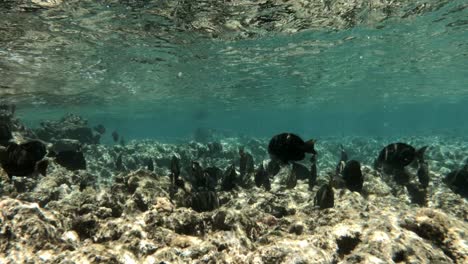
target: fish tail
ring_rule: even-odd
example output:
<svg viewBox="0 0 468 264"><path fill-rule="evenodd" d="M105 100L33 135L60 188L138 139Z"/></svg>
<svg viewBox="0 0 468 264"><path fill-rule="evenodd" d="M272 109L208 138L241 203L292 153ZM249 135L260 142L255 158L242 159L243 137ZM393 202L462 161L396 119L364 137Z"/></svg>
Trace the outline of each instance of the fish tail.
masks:
<svg viewBox="0 0 468 264"><path fill-rule="evenodd" d="M424 156L426 149L427 151L428 146L424 146L422 147L416 151L416 157L420 162L424 162Z"/></svg>
<svg viewBox="0 0 468 264"><path fill-rule="evenodd" d="M316 154L315 147L314 149L316 140L311 139L311 140L305 142L304 145L304 152L314 154Z"/></svg>
<svg viewBox="0 0 468 264"><path fill-rule="evenodd" d="M44 176L46 176L47 172L47 168L49 163L48 160L44 159L46 160L39 161L36 165L36 170L41 174Z"/></svg>

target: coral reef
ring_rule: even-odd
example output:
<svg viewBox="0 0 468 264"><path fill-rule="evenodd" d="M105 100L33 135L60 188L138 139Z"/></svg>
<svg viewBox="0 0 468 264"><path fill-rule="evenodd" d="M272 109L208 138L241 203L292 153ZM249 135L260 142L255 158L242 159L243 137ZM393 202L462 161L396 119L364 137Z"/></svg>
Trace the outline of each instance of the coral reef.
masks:
<svg viewBox="0 0 468 264"><path fill-rule="evenodd" d="M435 138L417 139L432 143L426 157L430 170L431 180L428 184L427 200L425 206L414 203L407 187L392 183L371 166L381 147L395 139L367 140L353 138L321 140L317 147L318 176L314 184L309 184L308 178L303 175L311 164L307 160L300 165L284 166L276 171L277 175L268 174L263 164L270 163L264 147L268 141L260 139L250 140L248 144L240 144L238 139L228 138L217 142L218 147L192 142L177 144L164 144L154 141L132 141L126 146L85 145L83 151L89 165L86 170L70 171L52 161L47 175L34 178L14 177L10 180L0 169L0 224L0 262L9 263L154 263L422 263L466 263L468 254L466 240L468 208L467 201L443 183L450 162L443 150L459 146L450 156L464 156L468 153L457 140L437 144ZM361 170L363 181L361 193L327 185L340 157L340 144L345 145L350 157L362 162ZM256 172L246 169L245 156L252 155L256 168L263 168L262 174L271 179L271 190L254 186ZM173 190L170 174L174 156L180 161L180 177L187 183ZM314 205L314 199L324 186L333 191L333 206ZM56 144L56 148L72 149L73 141ZM226 178L233 177L231 186L224 191L221 185ZM116 170L116 158L122 154L122 170ZM147 169L147 159L154 159L154 172ZM416 172L410 170L412 183L418 181ZM294 184L287 186L292 173L295 177ZM208 179L214 179L218 187L213 187ZM250 180L251 184L241 184L241 180Z"/></svg>

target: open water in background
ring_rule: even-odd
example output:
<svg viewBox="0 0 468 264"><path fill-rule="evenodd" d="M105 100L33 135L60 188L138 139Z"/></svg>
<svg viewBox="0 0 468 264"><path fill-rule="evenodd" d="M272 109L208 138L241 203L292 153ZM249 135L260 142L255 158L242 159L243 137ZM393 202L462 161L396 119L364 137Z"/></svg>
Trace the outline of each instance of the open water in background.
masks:
<svg viewBox="0 0 468 264"><path fill-rule="evenodd" d="M25 13L4 12L1 19L3 35L0 39L0 100L17 103L18 115L26 124L37 126L42 119L57 119L69 112L84 116L92 125L101 123L111 131L115 129L127 139L150 138L169 140L180 138L190 138L194 130L200 127L217 129L229 135L269 136L284 131L296 132L305 138L350 135L371 136L447 134L457 136L467 135L468 130L468 5L465 1L445 1L440 7L417 16L382 21L375 25L359 25L341 30L306 30L295 33L276 33L243 39L236 39L209 37L187 31L169 30L173 25L151 14L126 8L121 5L89 4L74 8ZM110 137L103 142L111 142Z"/></svg>

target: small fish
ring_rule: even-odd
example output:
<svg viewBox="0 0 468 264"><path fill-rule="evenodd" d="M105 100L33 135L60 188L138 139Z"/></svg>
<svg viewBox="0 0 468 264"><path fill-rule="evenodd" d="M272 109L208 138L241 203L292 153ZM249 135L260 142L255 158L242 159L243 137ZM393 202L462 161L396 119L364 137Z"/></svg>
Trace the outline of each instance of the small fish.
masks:
<svg viewBox="0 0 468 264"><path fill-rule="evenodd" d="M305 166L299 163L293 162L292 163L292 170L294 170L297 178L299 180L305 180L309 178L310 177L310 173L309 169Z"/></svg>
<svg viewBox="0 0 468 264"><path fill-rule="evenodd" d="M169 193L170 193L170 199L173 200L174 198L175 193L177 193L178 188L180 188L186 192L187 192L187 188L186 188L184 180L180 179L180 164L179 159L175 156L173 156L171 162L170 169L171 173L170 176L170 183L171 181Z"/></svg>
<svg viewBox="0 0 468 264"><path fill-rule="evenodd" d="M451 190L456 193L467 199L468 199L468 163L461 168L453 171L446 175L444 179L444 183L448 185Z"/></svg>
<svg viewBox="0 0 468 264"><path fill-rule="evenodd" d="M150 157L147 161L147 166L146 166L148 170L152 172L153 170L154 172L154 164L152 159Z"/></svg>
<svg viewBox="0 0 468 264"><path fill-rule="evenodd" d="M208 179L209 175L204 173L206 172L204 170L198 162L194 161L192 161L191 166L191 174L194 179L193 187L194 185L195 189L202 189L209 188L209 183Z"/></svg>
<svg viewBox="0 0 468 264"><path fill-rule="evenodd" d="M217 142L211 142L207 144L208 148L211 154L212 153L221 153L223 151L223 147L221 143Z"/></svg>
<svg viewBox="0 0 468 264"><path fill-rule="evenodd" d="M191 195L191 202L190 206L194 211L198 212L202 212L211 211L219 207L219 200L218 196L215 191L199 191L197 192L193 192Z"/></svg>
<svg viewBox="0 0 468 264"><path fill-rule="evenodd" d="M119 141L119 135L117 131L113 131L111 135L112 135L113 140L115 143Z"/></svg>
<svg viewBox="0 0 468 264"><path fill-rule="evenodd" d="M414 161L424 161L424 153L428 146L423 147L418 150L411 146L405 143L392 143L383 148L380 153L374 164L374 168L378 169L383 167L384 170L389 169L401 169Z"/></svg>
<svg viewBox="0 0 468 264"><path fill-rule="evenodd" d="M281 168L279 162L275 160L270 160L267 165L266 167L266 171L268 174L268 175L273 177L274 176L279 173L279 172Z"/></svg>
<svg viewBox="0 0 468 264"><path fill-rule="evenodd" d="M427 188L413 184L408 184L405 186L407 190L410 197L411 203L417 204L421 206L426 206L427 204L428 193Z"/></svg>
<svg viewBox="0 0 468 264"><path fill-rule="evenodd" d="M309 153L313 154L316 153L314 148L315 140L310 140L305 142L298 136L294 134L290 133L284 133L273 136L270 141L268 147L268 152L272 158L280 161L283 163L287 163L290 161L299 161L305 159L305 153Z"/></svg>
<svg viewBox="0 0 468 264"><path fill-rule="evenodd" d="M361 165L358 161L354 160L351 160L347 162L343 170L342 175L343 178L346 186L350 191L357 192L362 192L363 185L364 179L361 169Z"/></svg>
<svg viewBox="0 0 468 264"><path fill-rule="evenodd" d="M79 170L86 170L86 161L85 159L82 151L61 151L63 152L58 152L56 156L56 162L67 169L72 171Z"/></svg>
<svg viewBox="0 0 468 264"><path fill-rule="evenodd" d="M13 138L11 128L8 124L0 124L0 146L8 146L9 143L12 138Z"/></svg>
<svg viewBox="0 0 468 264"><path fill-rule="evenodd" d="M237 174L234 165L230 165L226 170L224 174L224 176L221 183L221 189L224 191L230 191L236 187Z"/></svg>
<svg viewBox="0 0 468 264"><path fill-rule="evenodd" d="M310 159L311 165L310 173L309 178L309 182L308 182L310 191L314 186L315 186L317 178L317 154L312 154Z"/></svg>
<svg viewBox="0 0 468 264"><path fill-rule="evenodd" d="M263 186L267 191L271 190L271 185L270 180L268 174L263 165L264 164L260 164L255 174L254 180L257 187L261 187Z"/></svg>
<svg viewBox="0 0 468 264"><path fill-rule="evenodd" d="M99 124L93 128L95 131L102 135L103 134L105 134L106 130L106 128L101 124Z"/></svg>
<svg viewBox="0 0 468 264"><path fill-rule="evenodd" d="M125 169L125 168L123 164L122 153L120 153L117 158L115 164L115 168L116 166L117 171L124 171Z"/></svg>
<svg viewBox="0 0 468 264"><path fill-rule="evenodd" d="M286 188L289 189L293 189L297 184L297 180L296 171L293 169L291 169L286 179Z"/></svg>
<svg viewBox="0 0 468 264"><path fill-rule="evenodd" d="M251 154L246 152L245 152L243 147L240 147L239 149L240 161L240 175L244 175L247 173L253 173L254 171L254 160Z"/></svg>
<svg viewBox="0 0 468 264"><path fill-rule="evenodd" d="M214 184L215 185L217 185L218 181L222 178L223 172L220 168L214 166L212 167L205 168L204 172L208 174L210 179Z"/></svg>
<svg viewBox="0 0 468 264"><path fill-rule="evenodd" d="M422 187L424 188L428 187L430 180L430 178L428 164L427 162L421 162L420 161L419 166L417 173L418 179Z"/></svg>
<svg viewBox="0 0 468 264"><path fill-rule="evenodd" d="M334 191L332 187L331 183L328 183L324 185L318 190L314 199L314 204L315 206L319 206L320 209L325 209L334 207Z"/></svg>
<svg viewBox="0 0 468 264"><path fill-rule="evenodd" d="M341 176L347 161L348 160L348 156L344 149L343 145L340 145L341 150L341 154L340 159L336 167L336 175L340 175Z"/></svg>
<svg viewBox="0 0 468 264"><path fill-rule="evenodd" d="M178 178L180 174L180 168L179 159L175 156L173 156L171 162L171 166L170 168L172 176L173 174L174 179L178 179Z"/></svg>
<svg viewBox="0 0 468 264"><path fill-rule="evenodd" d="M32 140L21 144L11 143L5 148L1 146L0 153L0 162L3 168L10 178L13 176L29 176L36 172L46 176L46 171L48 164L47 160L43 160L47 152L45 144L40 141L36 140Z"/></svg>

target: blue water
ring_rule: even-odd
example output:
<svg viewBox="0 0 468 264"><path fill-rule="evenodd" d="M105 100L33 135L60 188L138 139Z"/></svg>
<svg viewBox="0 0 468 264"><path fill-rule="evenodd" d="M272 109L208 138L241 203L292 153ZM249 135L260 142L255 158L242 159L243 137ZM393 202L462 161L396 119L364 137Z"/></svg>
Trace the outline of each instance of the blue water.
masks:
<svg viewBox="0 0 468 264"><path fill-rule="evenodd" d="M5 22L29 26L32 33L4 40L0 48L0 100L18 104L18 115L27 125L36 126L44 119L58 119L66 113L75 113L87 118L92 125L101 123L110 131L115 129L128 139L154 138L168 141L190 138L196 128L212 128L234 136L243 135L266 136L283 131L293 131L307 138L346 135L363 135L367 136L444 134L467 135L468 125L461 119L468 114L468 9L465 1L449 1L437 9L415 16L392 18L373 24L362 24L346 29L313 29L292 33L275 33L243 39L212 38L190 31L161 33L168 22L149 15L141 15L132 20L116 19L114 15L131 15L130 11L120 6L93 5L95 12L64 18L59 16L72 11L24 14L24 18L5 14ZM157 27L144 31L137 26L143 23ZM110 143L110 137L103 140Z"/></svg>

